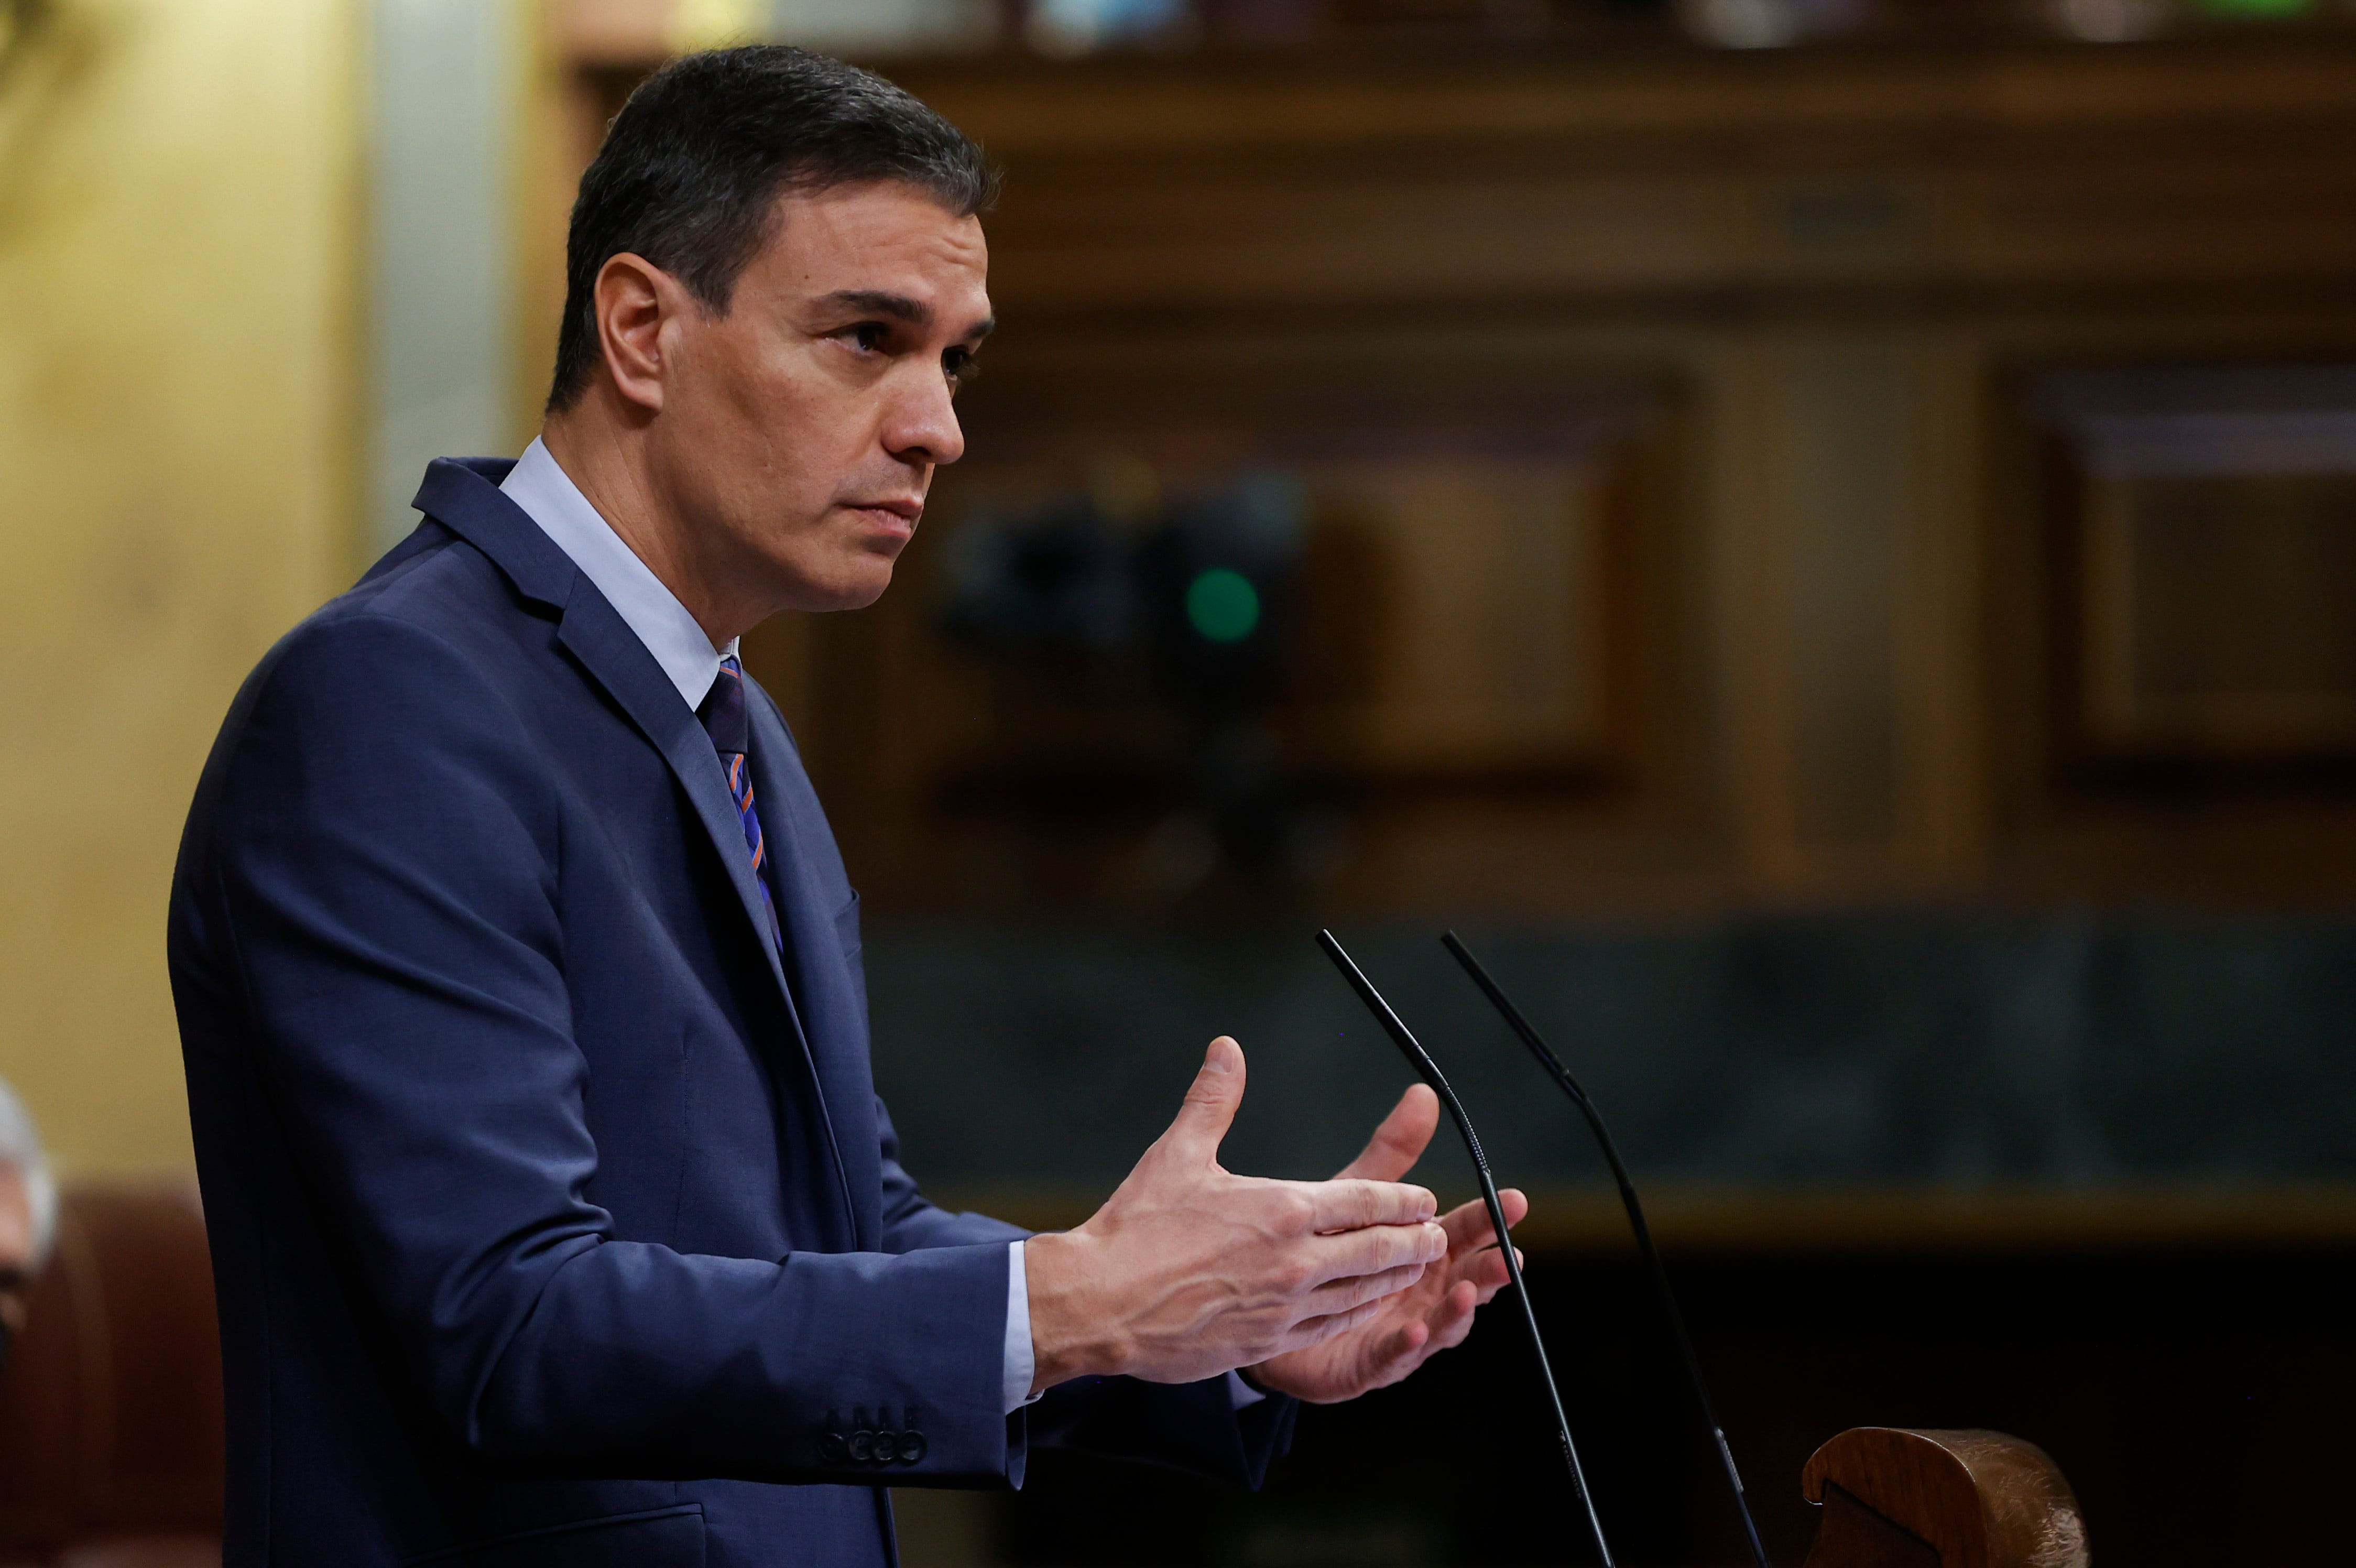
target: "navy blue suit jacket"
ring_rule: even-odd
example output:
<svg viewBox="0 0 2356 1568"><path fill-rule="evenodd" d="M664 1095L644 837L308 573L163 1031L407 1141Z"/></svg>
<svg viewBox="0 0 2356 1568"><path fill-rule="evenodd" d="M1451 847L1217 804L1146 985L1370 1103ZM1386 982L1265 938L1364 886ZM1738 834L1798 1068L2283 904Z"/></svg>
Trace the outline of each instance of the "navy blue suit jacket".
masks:
<svg viewBox="0 0 2356 1568"><path fill-rule="evenodd" d="M1060 1440L1256 1482L1291 1423L1288 1400L1233 1412L1221 1381L1162 1389L1116 1379L1069 1386L1011 1419L1001 1406L1010 1225L928 1205L898 1163L894 1131L872 1089L856 899L786 726L765 693L754 694L750 758L789 951L780 964L714 748L650 653L564 553L496 488L508 464L440 461L427 472L416 532L269 653L237 696L199 784L175 876L168 943L220 1310L229 1404L229 1564L862 1564L892 1559L887 1486L1019 1483L1026 1440ZM829 1439L869 1429L924 1435L877 1446Z"/></svg>

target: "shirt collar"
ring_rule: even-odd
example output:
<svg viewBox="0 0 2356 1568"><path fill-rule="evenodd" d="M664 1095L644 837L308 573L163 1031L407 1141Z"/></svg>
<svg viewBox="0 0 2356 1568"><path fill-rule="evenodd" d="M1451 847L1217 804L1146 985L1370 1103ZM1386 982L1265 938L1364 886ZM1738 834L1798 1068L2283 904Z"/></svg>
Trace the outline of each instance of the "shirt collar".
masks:
<svg viewBox="0 0 2356 1568"><path fill-rule="evenodd" d="M699 708L717 676L721 659L737 655L736 639L716 650L692 615L611 527L558 464L541 439L535 438L499 487L595 585L653 656L691 709Z"/></svg>

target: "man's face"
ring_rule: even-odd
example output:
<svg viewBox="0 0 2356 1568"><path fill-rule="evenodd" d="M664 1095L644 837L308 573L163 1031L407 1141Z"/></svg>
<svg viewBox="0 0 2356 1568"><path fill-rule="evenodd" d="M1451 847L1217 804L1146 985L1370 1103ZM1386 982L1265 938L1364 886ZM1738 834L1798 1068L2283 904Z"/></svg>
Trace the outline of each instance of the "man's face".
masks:
<svg viewBox="0 0 2356 1568"><path fill-rule="evenodd" d="M662 330L662 411L648 433L655 479L693 532L704 580L740 585L760 610L856 608L874 601L889 585L894 562L914 533L936 468L960 456L964 441L950 399L991 322L985 244L978 220L953 215L916 187L884 182L783 198L769 241L741 274L724 317L691 309L667 318Z"/></svg>
<svg viewBox="0 0 2356 1568"><path fill-rule="evenodd" d="M14 1165L0 1165L0 1357L4 1357L7 1345L23 1328L32 1272L33 1217L28 1189L22 1175Z"/></svg>

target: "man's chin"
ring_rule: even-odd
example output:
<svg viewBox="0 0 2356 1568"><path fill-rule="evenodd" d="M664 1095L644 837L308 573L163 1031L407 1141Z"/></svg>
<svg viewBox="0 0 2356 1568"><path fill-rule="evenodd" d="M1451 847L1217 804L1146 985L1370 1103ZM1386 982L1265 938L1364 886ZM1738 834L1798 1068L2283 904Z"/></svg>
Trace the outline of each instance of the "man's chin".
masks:
<svg viewBox="0 0 2356 1568"><path fill-rule="evenodd" d="M803 600L792 607L811 612L854 610L868 607L881 598L892 582L894 564L890 558L872 557L824 583L807 585Z"/></svg>

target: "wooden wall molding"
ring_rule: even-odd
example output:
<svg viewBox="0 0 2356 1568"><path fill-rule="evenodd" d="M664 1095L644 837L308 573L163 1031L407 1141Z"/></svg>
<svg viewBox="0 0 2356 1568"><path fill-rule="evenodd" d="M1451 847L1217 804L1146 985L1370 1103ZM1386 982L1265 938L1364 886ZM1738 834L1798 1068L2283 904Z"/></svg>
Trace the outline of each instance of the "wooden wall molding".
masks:
<svg viewBox="0 0 2356 1568"><path fill-rule="evenodd" d="M1649 761L1620 793L1568 789L1400 811L1358 838L1359 869L1300 896L1367 912L1433 909L1578 918L1890 899L2331 901L2356 893L2356 797L2078 799L2057 788L2046 736L2052 670L2026 376L2078 365L2297 361L2356 353L2356 30L2318 25L2107 48L1967 38L1874 41L1741 56L1665 45L1374 48L1044 61L1014 55L894 63L890 74L980 137L1009 170L1004 201L987 219L1002 329L966 403L972 470L943 477L945 502L1012 446L1118 447L1121 435L1259 417L1298 396L1458 414L1529 374L1678 389L1676 453L1641 531ZM1043 851L987 835L926 836L927 737L961 699L905 592L868 614L763 637L873 908L1067 911L1087 906L1085 853L1052 874L1020 869ZM575 71L576 125L599 125L634 74L606 62ZM1493 413L1500 441L1516 428L1509 397Z"/></svg>

